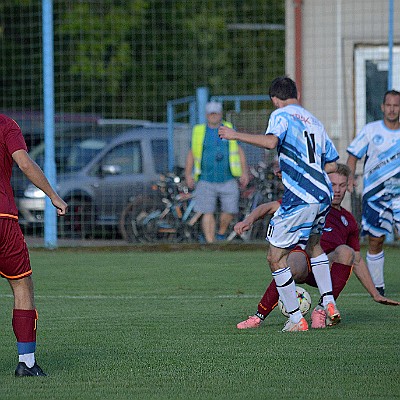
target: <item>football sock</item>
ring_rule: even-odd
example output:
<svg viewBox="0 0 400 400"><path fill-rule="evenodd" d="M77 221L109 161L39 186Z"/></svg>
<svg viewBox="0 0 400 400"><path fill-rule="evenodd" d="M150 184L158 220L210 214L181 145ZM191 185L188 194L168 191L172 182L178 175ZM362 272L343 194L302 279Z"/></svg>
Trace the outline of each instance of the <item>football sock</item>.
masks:
<svg viewBox="0 0 400 400"><path fill-rule="evenodd" d="M32 368L34 366L35 362L35 357L34 353L27 353L29 354L25 354L19 355L19 362L24 362L28 368Z"/></svg>
<svg viewBox="0 0 400 400"><path fill-rule="evenodd" d="M263 296L258 305L258 307L256 315L260 318L264 320L267 315L275 308L278 302L279 298L279 293L278 293L276 285L275 280L272 280L270 284L267 288Z"/></svg>
<svg viewBox="0 0 400 400"><path fill-rule="evenodd" d="M331 270L332 288L333 296L336 300L341 292L345 286L350 276L352 271L352 267L347 265L334 262L332 265Z"/></svg>
<svg viewBox="0 0 400 400"><path fill-rule="evenodd" d="M367 251L366 259L368 268L373 282L376 287L380 287L385 288L384 281L384 276L383 272L384 268L384 253L383 251L377 254L371 254Z"/></svg>
<svg viewBox="0 0 400 400"><path fill-rule="evenodd" d="M331 302L335 304L334 298L332 294L332 284L329 265L329 261L327 255L324 253L319 256L311 259L310 260L313 274L318 287L320 293L323 298L323 305L325 306Z"/></svg>
<svg viewBox="0 0 400 400"><path fill-rule="evenodd" d="M302 315L299 309L299 303L297 298L295 284L289 267L279 269L273 272L272 275L275 281L278 293L289 315L290 320L294 323L298 323L301 319Z"/></svg>
<svg viewBox="0 0 400 400"><path fill-rule="evenodd" d="M19 361L24 362L30 368L34 365L35 361L34 353L36 349L36 332L37 310L26 310L14 309L13 312L12 324L13 328L17 341L17 346L19 357Z"/></svg>

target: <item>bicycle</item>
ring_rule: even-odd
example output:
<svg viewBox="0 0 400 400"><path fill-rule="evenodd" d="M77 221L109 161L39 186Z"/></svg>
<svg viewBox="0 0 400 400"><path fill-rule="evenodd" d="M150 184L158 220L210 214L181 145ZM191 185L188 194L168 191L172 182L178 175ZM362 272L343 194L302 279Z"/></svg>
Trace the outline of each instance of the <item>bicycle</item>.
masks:
<svg viewBox="0 0 400 400"><path fill-rule="evenodd" d="M152 197L146 197L142 196L131 201L124 209L121 215L120 222L120 231L125 241L133 242L149 243L168 240L174 242L178 242L191 241L198 238L199 228L197 223L202 214L193 210L194 204L193 194L189 190L182 182L180 177L175 174L171 173L169 174L160 176L160 180L154 185L153 189L156 194Z"/></svg>

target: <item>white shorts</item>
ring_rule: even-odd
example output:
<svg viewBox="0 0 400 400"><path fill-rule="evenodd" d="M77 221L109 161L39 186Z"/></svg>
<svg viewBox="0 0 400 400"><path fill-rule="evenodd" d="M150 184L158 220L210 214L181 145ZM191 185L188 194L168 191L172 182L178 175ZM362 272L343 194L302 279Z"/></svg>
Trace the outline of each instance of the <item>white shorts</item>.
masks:
<svg viewBox="0 0 400 400"><path fill-rule="evenodd" d="M362 235L368 234L375 237L378 237L393 233L393 225L395 225L397 232L400 232L400 195L398 195L393 197L389 196L378 199L374 201L368 201L363 199L362 230Z"/></svg>
<svg viewBox="0 0 400 400"><path fill-rule="evenodd" d="M280 207L274 214L269 223L267 230L267 235L266 240L270 242L273 246L280 248L290 248L299 245L304 248L311 234L321 234L325 224L326 217L331 205L323 204L305 204L291 207Z"/></svg>

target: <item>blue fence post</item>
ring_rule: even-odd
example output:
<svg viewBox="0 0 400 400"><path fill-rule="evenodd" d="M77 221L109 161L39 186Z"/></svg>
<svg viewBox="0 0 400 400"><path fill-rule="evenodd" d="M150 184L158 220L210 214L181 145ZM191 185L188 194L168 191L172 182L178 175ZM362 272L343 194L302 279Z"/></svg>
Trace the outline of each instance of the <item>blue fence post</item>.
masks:
<svg viewBox="0 0 400 400"><path fill-rule="evenodd" d="M168 140L168 168L169 172L173 172L174 166L174 156L175 152L174 149L174 106L172 102L167 102L167 118Z"/></svg>
<svg viewBox="0 0 400 400"><path fill-rule="evenodd" d="M392 85L393 79L393 19L394 9L393 0L389 0L389 11L388 32L388 43L389 53L388 74L388 85L387 90L391 90L393 89Z"/></svg>
<svg viewBox="0 0 400 400"><path fill-rule="evenodd" d="M196 90L197 108L197 123L198 123L202 124L206 122L205 108L209 98L209 91L207 87L201 87Z"/></svg>
<svg viewBox="0 0 400 400"><path fill-rule="evenodd" d="M54 120L55 109L54 104L54 69L53 28L53 5L52 0L42 0L42 31L43 39L43 85L44 107L44 133L45 149L44 172L51 185L56 188L56 173L54 143L54 133L55 129ZM52 205L50 199L46 196L45 200L44 223L44 242L46 248L53 248L57 247L57 219L56 210Z"/></svg>

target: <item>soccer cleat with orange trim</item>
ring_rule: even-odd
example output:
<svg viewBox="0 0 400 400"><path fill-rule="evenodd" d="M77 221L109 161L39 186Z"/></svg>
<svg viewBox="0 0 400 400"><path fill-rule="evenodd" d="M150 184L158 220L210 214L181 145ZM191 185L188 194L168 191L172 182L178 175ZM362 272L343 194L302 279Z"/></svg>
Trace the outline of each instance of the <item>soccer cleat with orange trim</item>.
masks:
<svg viewBox="0 0 400 400"><path fill-rule="evenodd" d="M255 315L251 316L250 315L248 319L237 324L237 328L239 329L243 329L256 328L260 326L263 321L257 316Z"/></svg>
<svg viewBox="0 0 400 400"><path fill-rule="evenodd" d="M282 332L291 332L308 331L308 324L305 318L301 318L301 320L297 323L292 323L289 318L282 330Z"/></svg>
<svg viewBox="0 0 400 400"><path fill-rule="evenodd" d="M321 329L326 327L326 313L324 309L324 308L319 305L317 305L311 314L311 328L316 329Z"/></svg>
<svg viewBox="0 0 400 400"><path fill-rule="evenodd" d="M339 311L334 303L328 303L325 308L326 316L326 326L330 326L337 325L341 320L340 312Z"/></svg>

